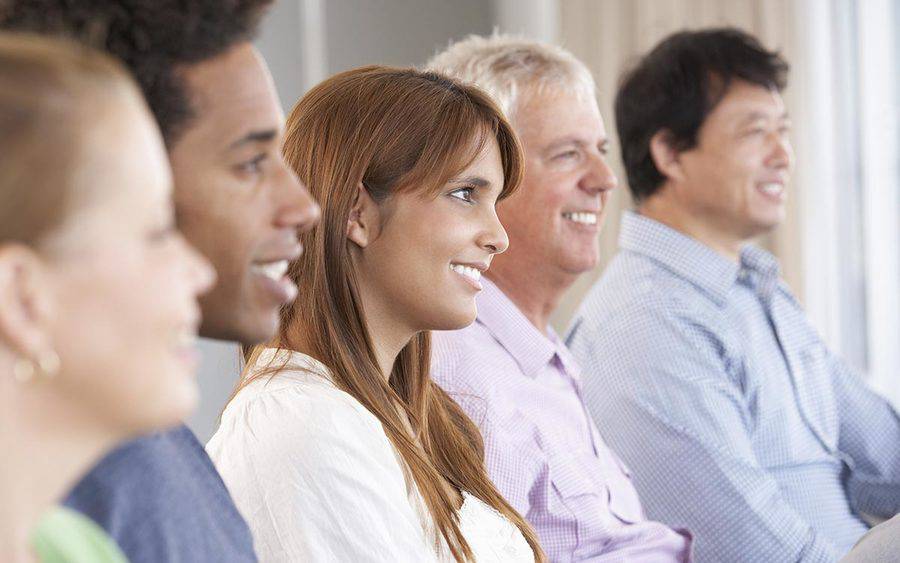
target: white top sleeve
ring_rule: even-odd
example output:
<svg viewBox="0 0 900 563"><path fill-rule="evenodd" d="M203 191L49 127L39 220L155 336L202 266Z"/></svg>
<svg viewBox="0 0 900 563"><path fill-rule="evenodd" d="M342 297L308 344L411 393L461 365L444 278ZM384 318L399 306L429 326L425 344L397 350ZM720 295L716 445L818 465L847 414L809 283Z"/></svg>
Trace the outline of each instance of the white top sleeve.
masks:
<svg viewBox="0 0 900 563"><path fill-rule="evenodd" d="M261 562L332 562L339 561L372 562L425 562L437 560L411 499L416 487L409 488L394 450L377 419L349 395L333 387L326 379L319 383L294 374L279 374L270 382L256 381L242 391L223 414L221 426L207 448L253 534L257 553Z"/></svg>

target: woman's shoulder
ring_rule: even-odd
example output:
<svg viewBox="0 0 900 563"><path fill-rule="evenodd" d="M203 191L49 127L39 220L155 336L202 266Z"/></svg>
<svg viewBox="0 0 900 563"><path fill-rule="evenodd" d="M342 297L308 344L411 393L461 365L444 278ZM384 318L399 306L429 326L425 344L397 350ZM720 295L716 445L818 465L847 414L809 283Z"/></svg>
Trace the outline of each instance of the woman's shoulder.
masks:
<svg viewBox="0 0 900 563"><path fill-rule="evenodd" d="M295 421L315 422L318 418L324 418L324 422L334 422L338 419L345 419L372 422L375 418L358 400L335 385L331 371L323 363L308 355L295 351L266 349L248 371L248 376L255 378L239 391L223 412L223 421L230 417L251 416L255 418L270 419L279 422L286 418Z"/></svg>
<svg viewBox="0 0 900 563"><path fill-rule="evenodd" d="M297 462L294 458L304 458L302 463L313 465L326 459L329 451L341 455L392 457L392 448L378 419L356 399L336 386L327 367L309 356L295 351L276 357L277 363L261 364L277 367L272 373L250 370L250 374L257 373L258 377L239 391L223 412L218 430L207 445L207 450L218 465L226 457L266 459L279 458L285 462ZM318 457L309 457L313 451Z"/></svg>

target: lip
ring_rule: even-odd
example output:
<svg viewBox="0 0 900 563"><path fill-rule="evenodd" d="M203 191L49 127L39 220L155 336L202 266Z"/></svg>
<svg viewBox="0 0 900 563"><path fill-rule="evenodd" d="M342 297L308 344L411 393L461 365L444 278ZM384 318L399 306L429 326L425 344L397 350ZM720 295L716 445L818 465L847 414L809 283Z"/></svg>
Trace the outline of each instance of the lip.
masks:
<svg viewBox="0 0 900 563"><path fill-rule="evenodd" d="M758 182L754 184L755 190L763 197L773 202L780 203L784 202L786 195L786 187L785 182L779 179L773 180L766 180ZM774 193L766 191L765 186L775 184L780 185L780 190Z"/></svg>
<svg viewBox="0 0 900 563"><path fill-rule="evenodd" d="M565 224L577 230L593 234L599 231L602 221L602 208L600 209L592 208L594 209L579 209L563 210L560 215L562 218ZM586 223L582 223L574 221L565 217L564 214L576 214L579 213L584 213L596 215L596 222L592 224Z"/></svg>
<svg viewBox="0 0 900 563"><path fill-rule="evenodd" d="M479 271L483 274L489 267L489 262L472 262L452 261L449 266L457 265L472 268ZM450 269L453 274L464 283L473 289L477 291L483 290L483 286L481 285L480 281L472 279L455 271L451 267Z"/></svg>
<svg viewBox="0 0 900 563"><path fill-rule="evenodd" d="M253 264L258 265L263 265L281 261L286 261L291 262L302 256L304 249L301 243L298 242L289 248L280 249L257 259L253 261Z"/></svg>

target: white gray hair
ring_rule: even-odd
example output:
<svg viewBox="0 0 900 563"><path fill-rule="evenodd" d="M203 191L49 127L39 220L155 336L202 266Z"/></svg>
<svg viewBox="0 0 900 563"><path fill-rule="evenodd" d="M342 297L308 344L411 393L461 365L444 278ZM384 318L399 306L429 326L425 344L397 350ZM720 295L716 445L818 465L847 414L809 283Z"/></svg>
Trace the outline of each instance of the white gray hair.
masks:
<svg viewBox="0 0 900 563"><path fill-rule="evenodd" d="M472 35L451 45L428 61L426 68L475 85L488 92L500 106L509 119L513 120L523 94L540 93L549 89L563 89L572 90L593 100L596 90L595 83L589 69L570 52L558 46L509 35L501 34L495 31L490 37Z"/></svg>

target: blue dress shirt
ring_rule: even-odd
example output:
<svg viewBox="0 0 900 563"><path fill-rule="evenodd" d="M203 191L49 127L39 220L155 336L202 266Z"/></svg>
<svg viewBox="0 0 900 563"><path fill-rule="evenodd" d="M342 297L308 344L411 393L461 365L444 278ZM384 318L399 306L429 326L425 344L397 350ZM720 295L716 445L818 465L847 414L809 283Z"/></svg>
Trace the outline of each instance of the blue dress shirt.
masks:
<svg viewBox="0 0 900 563"><path fill-rule="evenodd" d="M624 218L618 254L592 290L574 320L566 341L583 369L585 400L606 440L627 462L649 518L693 531L696 561L803 562L835 561L851 547L868 528L859 515L892 516L900 510L900 419L895 411L825 346L784 284L780 282L778 265L772 255L750 245L742 251L739 265L693 239L648 218L629 212Z"/></svg>
<svg viewBox="0 0 900 563"><path fill-rule="evenodd" d="M122 549L131 563L192 563L196 562L241 563L256 562L250 530L235 506L227 489L201 444L187 427L182 426L164 433L156 434L129 442L110 453L78 483L65 502L67 506L85 514L103 527Z"/></svg>

